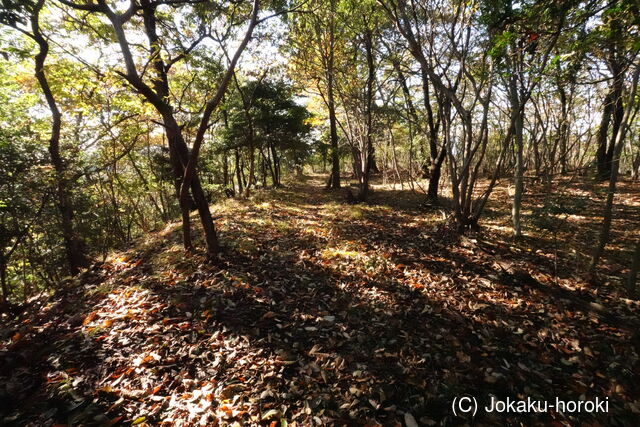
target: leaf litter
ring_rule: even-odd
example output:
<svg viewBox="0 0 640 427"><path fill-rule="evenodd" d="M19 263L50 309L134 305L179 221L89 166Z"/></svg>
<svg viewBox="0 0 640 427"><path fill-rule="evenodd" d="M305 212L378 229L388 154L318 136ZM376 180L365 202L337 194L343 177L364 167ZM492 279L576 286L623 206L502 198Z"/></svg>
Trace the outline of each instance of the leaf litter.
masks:
<svg viewBox="0 0 640 427"><path fill-rule="evenodd" d="M313 184L257 194L253 200L234 200L217 207L221 237L229 246L220 265L207 264L199 255L185 255L179 245L179 228L174 224L64 282L56 294L31 301L30 315L6 323L0 334L0 419L7 425L266 425L271 426L356 425L365 426L470 425L471 419L454 417L450 406L454 396L533 398L542 400L610 398L609 414L478 415L473 424L635 425L640 418L639 305L621 297L613 286L590 287L576 274L562 278L552 271L546 253L522 252L494 230L458 239L442 231L440 213L389 206L385 198L372 205L344 206L337 195L321 193Z"/></svg>

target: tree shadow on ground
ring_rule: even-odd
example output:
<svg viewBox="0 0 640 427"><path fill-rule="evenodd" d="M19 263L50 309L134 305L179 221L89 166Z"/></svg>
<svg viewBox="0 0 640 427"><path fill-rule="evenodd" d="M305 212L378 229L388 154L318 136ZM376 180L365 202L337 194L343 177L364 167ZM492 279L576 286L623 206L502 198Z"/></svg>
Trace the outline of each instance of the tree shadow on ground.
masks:
<svg viewBox="0 0 640 427"><path fill-rule="evenodd" d="M142 414L148 422L158 423L168 415L189 419L187 406L171 406L172 401L189 400L203 384L214 383L216 395L208 412L224 414L229 402L241 409L235 418L247 423L270 423L261 417L273 410L302 424L361 425L374 421L388 426L401 421L407 411L426 424L463 425L471 420L454 417L450 406L454 397L469 393L486 402L490 394L499 398L528 396L543 400L589 398L611 396L610 414L546 414L513 416L479 413L474 423L481 425L597 421L609 425L628 425L639 419L624 405L638 398L638 347L624 328L573 310L569 303L551 300L543 291L502 281L490 257L477 255L477 250L433 239L430 220L384 206L349 206L314 187L276 190L270 199L258 194L250 201L238 203L222 222L222 235L231 245L221 266L205 265L198 256L183 257L176 230L148 244L148 249L135 248L125 258L102 267L102 276L84 282L67 300L69 314L77 313L80 317L46 325L38 337L58 341L69 334L85 350L58 368L74 378L76 372L92 373L87 389L80 389L82 401L96 399L97 406L111 418L130 423ZM62 411L51 418L63 423L69 417ZM39 358L49 360L57 350L48 349ZM43 408L31 406L32 416L42 415Z"/></svg>
<svg viewBox="0 0 640 427"><path fill-rule="evenodd" d="M101 274L96 270L84 272L78 279L62 282L58 291L43 304L38 301L29 308L30 316L14 320L2 328L2 342L9 344L0 348L0 419L3 425L46 425L54 421L71 425L87 422L100 424L109 421L103 415L107 410L106 402L93 401L92 397L95 393L96 368L105 361L100 355L100 344L89 335L81 330L82 323L93 310L93 305L102 297L87 292L85 288L101 281Z"/></svg>

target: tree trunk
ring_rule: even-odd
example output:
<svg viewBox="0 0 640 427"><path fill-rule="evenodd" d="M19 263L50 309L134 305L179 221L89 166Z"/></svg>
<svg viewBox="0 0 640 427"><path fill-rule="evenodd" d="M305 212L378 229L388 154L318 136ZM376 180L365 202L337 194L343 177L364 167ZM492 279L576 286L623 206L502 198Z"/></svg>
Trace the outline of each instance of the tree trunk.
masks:
<svg viewBox="0 0 640 427"><path fill-rule="evenodd" d="M612 167L617 135L620 131L624 113L623 99L624 74L622 70L618 70L616 65L615 70L616 70L615 74L613 92L614 99L612 116L613 120L612 125L612 131L608 148L607 149L605 159L605 167L604 171L606 175L605 179L610 176Z"/></svg>
<svg viewBox="0 0 640 427"><path fill-rule="evenodd" d="M45 37L41 34L39 24L39 15L45 0L40 0L36 3L31 19L34 39L38 45L39 51L35 58L35 74L38 82L44 94L52 116L52 126L48 149L55 172L57 205L60 215L64 244L69 272L72 276L78 273L80 268L88 264L88 260L83 253L81 241L74 231L73 224L74 211L71 203L66 174L66 168L60 152L60 144L61 122L62 116L48 82L44 69L45 61L49 51L49 44Z"/></svg>
<svg viewBox="0 0 640 427"><path fill-rule="evenodd" d="M613 110L613 91L610 91L605 98L601 121L598 131L597 138L597 149L596 156L597 178L600 180L606 180L609 175L606 171L607 169L606 161L607 143L607 139L609 127Z"/></svg>
<svg viewBox="0 0 640 427"><path fill-rule="evenodd" d="M204 192L198 175L196 174L193 178L191 184L191 188L198 210L199 215L201 219L201 223L203 227L205 240L207 251L209 257L214 257L219 254L221 249L219 243L212 216L209 209L209 205Z"/></svg>
<svg viewBox="0 0 640 427"><path fill-rule="evenodd" d="M241 173L240 155L239 150L237 147L235 150L235 170L238 187L238 195L242 194L243 190L242 171Z"/></svg>
<svg viewBox="0 0 640 427"><path fill-rule="evenodd" d="M635 98L640 72L640 65L637 65L633 75L631 86L627 100L627 104L629 107L625 109L619 130L616 136L615 147L611 164L611 174L609 180L608 192L603 215L602 227L598 243L589 268L589 272L593 279L599 261L609 240L612 217L613 205L619 169L620 158L626 134L629 117L632 110L631 106Z"/></svg>
<svg viewBox="0 0 640 427"><path fill-rule="evenodd" d="M566 92L560 83L558 88L561 102L561 121L559 131L560 166L560 171L561 175L566 175L567 171L567 154L568 138L568 102Z"/></svg>
<svg viewBox="0 0 640 427"><path fill-rule="evenodd" d="M638 180L640 177L640 152L638 153L637 153L633 159L632 164L631 176L632 180Z"/></svg>
<svg viewBox="0 0 640 427"><path fill-rule="evenodd" d="M270 149L273 165L272 173L273 183L274 188L280 187L281 184L280 179L280 163L274 142L270 144Z"/></svg>
<svg viewBox="0 0 640 427"><path fill-rule="evenodd" d="M191 234L190 213L194 206L198 211L202 225L207 249L208 256L212 258L218 255L220 248L208 203L200 182L198 171L195 170L189 186L190 191L179 191L178 195L183 225L183 243L186 250L193 250L193 245ZM184 175L184 166L189 160L189 149L183 137L179 127L175 119L171 113L163 114L165 129L170 148L170 158L175 179L179 184L178 188L181 188Z"/></svg>
<svg viewBox="0 0 640 427"><path fill-rule="evenodd" d="M375 77L375 67L373 53L373 48L372 35L370 30L366 29L364 33L365 48L368 73L366 85L365 114L365 118L366 134L359 164L361 169L360 185L360 189L358 197L359 201L366 201L368 197L370 176L374 160L374 152L372 132L373 118L372 108L373 104L373 88ZM365 23L366 26L366 17L364 17Z"/></svg>
<svg viewBox="0 0 640 427"><path fill-rule="evenodd" d="M330 126L331 152L331 160L332 164L330 188L337 189L341 188L340 173L340 167L338 147L337 122L334 94L334 78L335 32L334 18L333 14L335 11L335 0L331 0L331 13L329 33L329 55L327 67L327 98Z"/></svg>
<svg viewBox="0 0 640 427"><path fill-rule="evenodd" d="M0 300L0 302L8 303L9 293L6 274L7 267L6 263L4 259L0 260L0 284L2 292L2 300Z"/></svg>
<svg viewBox="0 0 640 427"><path fill-rule="evenodd" d="M446 156L446 150L442 149L438 156L432 164L430 169L429 178L429 182L427 192L427 200L431 203L437 203L438 199L438 192L441 175L442 166Z"/></svg>
<svg viewBox="0 0 640 427"><path fill-rule="evenodd" d="M229 179L228 158L227 152L225 149L222 153L223 159L223 187L227 188Z"/></svg>
<svg viewBox="0 0 640 427"><path fill-rule="evenodd" d="M337 122L334 99L333 88L333 77L328 77L328 91L327 95L329 107L328 106L329 114L330 128L331 150L331 177L330 188L334 189L338 189L341 187L340 172L340 167L337 130Z"/></svg>
<svg viewBox="0 0 640 427"><path fill-rule="evenodd" d="M431 106L430 97L430 86L427 71L423 69L421 73L424 104L427 115L429 154L429 163L424 165L425 169L423 171L426 176L428 171L429 182L427 192L427 201L435 205L438 201L439 184L441 175L442 164L446 156L446 151L444 146L439 153L438 149L437 136L439 126L435 124L433 111Z"/></svg>
<svg viewBox="0 0 640 427"><path fill-rule="evenodd" d="M515 156L514 179L514 194L512 204L512 221L514 237L518 238L522 236L521 219L521 206L524 189L524 165L523 154L524 150L523 131L523 114L517 80L514 74L510 79L510 86L509 90L510 94L511 111L515 116L513 121L514 125L514 140Z"/></svg>
<svg viewBox="0 0 640 427"><path fill-rule="evenodd" d="M253 135L250 140L249 151L250 161L249 172L249 176L248 183L246 189L246 196L248 197L250 194L250 189L252 185L255 185L255 153L253 139Z"/></svg>
<svg viewBox="0 0 640 427"><path fill-rule="evenodd" d="M262 149L260 147L260 155L262 160L261 165L262 181L262 185L266 190L267 184L267 166L266 162L267 162Z"/></svg>
<svg viewBox="0 0 640 427"><path fill-rule="evenodd" d="M225 189L228 185L229 179L229 173L228 154L228 150L224 149L222 153L223 157L223 178L224 184ZM228 118L228 113L226 109L223 109L222 112L224 127L226 131L229 127Z"/></svg>
<svg viewBox="0 0 640 427"><path fill-rule="evenodd" d="M629 274L627 284L627 289L630 297L635 298L636 296L636 284L638 272L640 268L640 240L636 244L633 257L632 264Z"/></svg>
<svg viewBox="0 0 640 427"><path fill-rule="evenodd" d="M607 63L613 75L613 81L610 90L605 98L605 104L603 113L601 126L598 133L596 162L597 160L597 178L602 181L609 179L611 175L612 165L617 136L620 130L624 114L623 99L623 92L625 76L624 67L618 57L617 53L620 48L617 44L617 37L614 35L619 32L619 28L612 28L612 39L608 48L608 52ZM609 124L611 124L611 133L610 138L608 135Z"/></svg>

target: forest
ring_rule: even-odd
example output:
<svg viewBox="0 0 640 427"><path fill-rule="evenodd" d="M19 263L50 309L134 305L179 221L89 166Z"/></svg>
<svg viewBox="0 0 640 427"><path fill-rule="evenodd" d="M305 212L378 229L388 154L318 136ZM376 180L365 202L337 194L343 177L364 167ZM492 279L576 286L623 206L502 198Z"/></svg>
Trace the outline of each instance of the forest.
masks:
<svg viewBox="0 0 640 427"><path fill-rule="evenodd" d="M0 0L0 425L33 426L191 425L212 426L639 426L640 415L640 3L633 0Z"/></svg>

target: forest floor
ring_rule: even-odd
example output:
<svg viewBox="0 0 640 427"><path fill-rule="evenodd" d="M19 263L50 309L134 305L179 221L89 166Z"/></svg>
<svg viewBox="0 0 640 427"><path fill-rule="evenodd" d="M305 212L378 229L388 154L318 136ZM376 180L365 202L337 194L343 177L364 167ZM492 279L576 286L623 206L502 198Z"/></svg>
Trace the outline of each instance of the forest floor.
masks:
<svg viewBox="0 0 640 427"><path fill-rule="evenodd" d="M584 269L596 239L605 187L561 182L551 196L532 186L525 201L525 238L517 243L510 239L508 189L498 188L480 232L459 239L447 229L444 210L422 206L419 194L377 186L369 204L346 205L343 194L323 192L321 176L282 189L258 192L246 200L227 200L214 207L225 252L222 265L207 265L200 255L186 255L180 246L180 224L170 224L63 284L55 295L32 300L28 313L0 327L0 425L305 425L578 425L640 425L640 304L626 298L620 283L629 264L631 243L640 233L640 191L630 183L622 183L612 239L597 285L586 283ZM586 400L608 399L608 413L579 413L507 414L478 412L474 420L453 415L453 398L473 395L483 408L494 395L497 399Z"/></svg>

